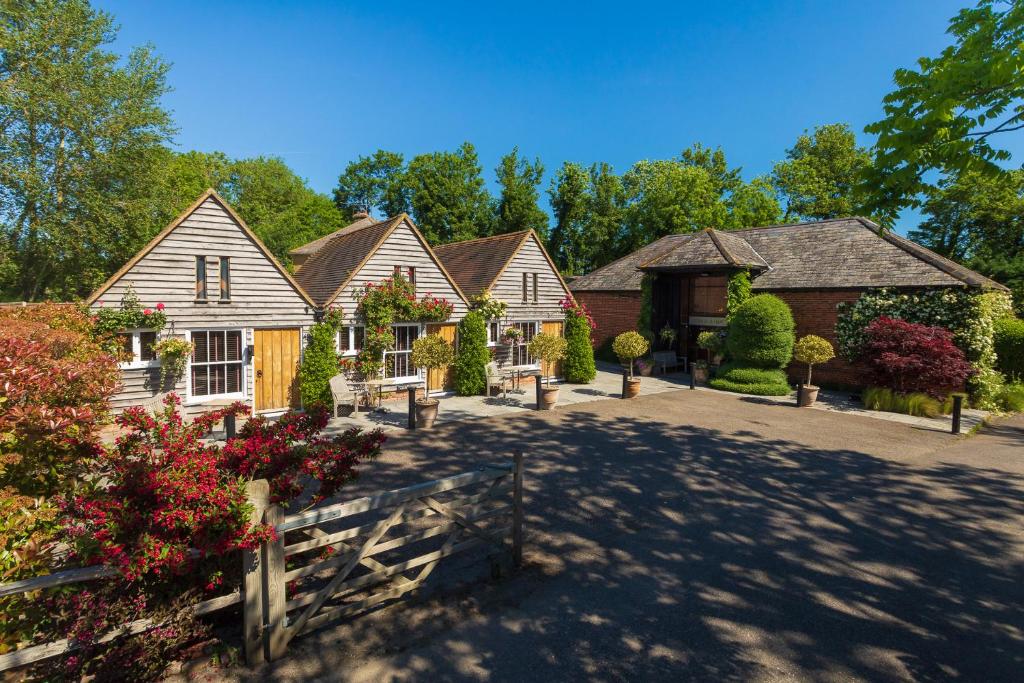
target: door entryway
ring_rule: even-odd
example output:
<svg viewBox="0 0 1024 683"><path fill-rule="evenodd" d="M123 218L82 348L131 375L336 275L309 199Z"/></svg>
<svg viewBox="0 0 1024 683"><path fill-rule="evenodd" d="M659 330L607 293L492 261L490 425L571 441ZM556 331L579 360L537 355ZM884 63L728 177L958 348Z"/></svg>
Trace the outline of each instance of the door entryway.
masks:
<svg viewBox="0 0 1024 683"><path fill-rule="evenodd" d="M427 385L430 390L446 390L454 388L453 371L452 367L442 370L428 370ZM446 341L454 346L456 342L456 337L457 325L453 323L445 323L443 324L428 324L426 327L426 334L436 334Z"/></svg>
<svg viewBox="0 0 1024 683"><path fill-rule="evenodd" d="M255 407L257 411L281 410L300 407L301 403L299 394L297 378L301 354L301 337L299 328L284 328L280 329L258 329L254 331L254 360L255 380L254 387Z"/></svg>

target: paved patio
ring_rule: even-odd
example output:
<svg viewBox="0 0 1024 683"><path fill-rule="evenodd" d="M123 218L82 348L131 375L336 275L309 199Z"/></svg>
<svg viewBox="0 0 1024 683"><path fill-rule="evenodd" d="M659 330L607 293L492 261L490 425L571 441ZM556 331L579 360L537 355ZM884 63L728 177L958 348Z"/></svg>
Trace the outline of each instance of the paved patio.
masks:
<svg viewBox="0 0 1024 683"><path fill-rule="evenodd" d="M530 383L504 397L464 397L452 395L442 397L435 428L444 424L462 422L535 410L535 386ZM951 428L951 416L928 418L868 410L849 392L822 390L813 409L869 417L874 419L898 423L924 430L948 433ZM594 382L588 385L560 384L561 390L557 409L578 404L609 399L619 399L621 395L621 369L611 364L598 362L598 372ZM408 423L408 406L406 396L383 402L383 411L360 413L359 418L347 417L333 419L327 431L342 431L351 427L380 427L389 433L405 431ZM683 372L642 378L640 396L650 396L689 387L689 375ZM966 434L990 417L989 411L966 409L962 415L961 430ZM792 396L768 397L747 396L744 400L772 405L792 405L796 399ZM699 391L731 394L706 387L698 387Z"/></svg>

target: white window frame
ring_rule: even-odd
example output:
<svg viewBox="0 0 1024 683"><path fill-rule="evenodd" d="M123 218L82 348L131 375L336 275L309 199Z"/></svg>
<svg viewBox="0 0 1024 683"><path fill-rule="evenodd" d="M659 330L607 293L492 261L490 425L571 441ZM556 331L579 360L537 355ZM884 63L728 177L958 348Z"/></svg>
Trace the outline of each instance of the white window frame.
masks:
<svg viewBox="0 0 1024 683"><path fill-rule="evenodd" d="M493 319L486 321L487 341L487 347L494 347L499 346L500 338L503 327L501 321L498 319ZM497 325L497 335L492 335L492 325Z"/></svg>
<svg viewBox="0 0 1024 683"><path fill-rule="evenodd" d="M161 365L158 358L146 361L141 360L141 333L148 332L153 332L156 336L156 340L159 341L159 334L156 330L145 328L135 328L120 331L116 334L130 334L132 338L132 361L118 363L120 369L136 369L157 368Z"/></svg>
<svg viewBox="0 0 1024 683"><path fill-rule="evenodd" d="M192 368L191 353L185 374L186 390L186 399L183 405L197 405L216 400L247 400L246 389L251 363L254 363L254 358L246 359L248 341L251 337L250 328L228 327L205 327L195 330L195 332L241 331L241 358L239 362L241 366L240 391L228 393L194 396L192 392L191 372ZM185 330L186 340L191 344L193 330Z"/></svg>
<svg viewBox="0 0 1024 683"><path fill-rule="evenodd" d="M339 330L336 336L336 352L345 357L350 357L355 358L358 354L358 350L354 348L355 344L355 328L359 328L363 330L363 339L365 344L365 326L361 324L350 324L348 325L342 325L348 336L348 349L342 352L341 345L341 335L343 331Z"/></svg>
<svg viewBox="0 0 1024 683"><path fill-rule="evenodd" d="M411 375L391 377L387 377L387 361L389 355L395 356L408 354L410 356L409 365L411 365L411 344L410 349L401 351L393 350L387 350L383 352L382 360L383 364L384 379L397 384L422 380L422 372L419 368L415 369L415 374ZM415 328L417 331L417 339L422 338L424 331L424 326L419 323L393 323L392 328L404 327Z"/></svg>
<svg viewBox="0 0 1024 683"><path fill-rule="evenodd" d="M516 320L509 323L507 326L519 327L521 325L533 325L533 334L534 336L540 333L542 329L541 321L535 320ZM518 349L527 346L529 342L524 337L524 341L513 346L511 351L510 358L513 365L518 365L515 361L515 356ZM541 364L539 359L534 359L532 363L522 364L524 367L528 367L540 368Z"/></svg>

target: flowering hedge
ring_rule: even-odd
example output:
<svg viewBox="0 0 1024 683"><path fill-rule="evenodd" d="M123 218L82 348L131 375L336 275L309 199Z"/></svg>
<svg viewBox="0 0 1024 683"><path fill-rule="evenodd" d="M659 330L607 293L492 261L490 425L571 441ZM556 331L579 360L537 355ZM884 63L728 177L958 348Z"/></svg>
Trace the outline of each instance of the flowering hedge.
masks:
<svg viewBox="0 0 1024 683"><path fill-rule="evenodd" d="M592 332L597 326L587 307L570 296L567 296L559 303L565 315L565 328L564 333L567 343L566 355L563 364L563 374L568 382L584 384L592 381L596 376L596 369L593 344L591 337Z"/></svg>
<svg viewBox="0 0 1024 683"><path fill-rule="evenodd" d="M867 338L863 354L873 385L888 388L903 394L921 392L943 401L950 392L960 389L974 371L964 354L954 343L952 333L942 327L917 324L883 316L871 322L865 330Z"/></svg>
<svg viewBox="0 0 1024 683"><path fill-rule="evenodd" d="M863 293L856 302L840 304L836 333L840 354L849 361L857 361L862 357L866 336L866 328L875 319L884 316L921 324L941 327L950 331L954 342L964 353L977 370L969 383L974 403L983 406L990 405L1002 386L1002 378L995 370L996 356L994 346L995 322L1012 314L1012 300L1004 292L980 292L963 288L942 288L905 293L887 289L873 290Z"/></svg>
<svg viewBox="0 0 1024 683"><path fill-rule="evenodd" d="M92 316L94 335L111 350L116 350L114 335L119 332L131 329L149 329L160 332L166 324L165 305L161 302L156 303L155 308L143 307L133 288L129 286L123 295L118 308L111 308L101 307Z"/></svg>

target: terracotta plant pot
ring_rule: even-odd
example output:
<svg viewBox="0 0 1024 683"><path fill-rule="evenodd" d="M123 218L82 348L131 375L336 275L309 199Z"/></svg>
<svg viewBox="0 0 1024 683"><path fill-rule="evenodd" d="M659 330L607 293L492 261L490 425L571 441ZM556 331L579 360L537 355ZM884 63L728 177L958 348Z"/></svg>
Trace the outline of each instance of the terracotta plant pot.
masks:
<svg viewBox="0 0 1024 683"><path fill-rule="evenodd" d="M709 378L709 369L705 366L696 366L693 368L694 380L697 383L706 383Z"/></svg>
<svg viewBox="0 0 1024 683"><path fill-rule="evenodd" d="M416 420L416 424L417 428L430 429L433 425L438 413L439 400L433 399L418 399L415 404Z"/></svg>
<svg viewBox="0 0 1024 683"><path fill-rule="evenodd" d="M653 369L653 365L651 364L638 365L637 368L641 376L646 377L651 376Z"/></svg>
<svg viewBox="0 0 1024 683"><path fill-rule="evenodd" d="M623 398L628 399L635 398L640 393L641 379L636 377L631 379L627 379L624 386L624 391Z"/></svg>
<svg viewBox="0 0 1024 683"><path fill-rule="evenodd" d="M559 398L559 387L542 387L541 392L540 410L553 410Z"/></svg>
<svg viewBox="0 0 1024 683"><path fill-rule="evenodd" d="M811 407L815 402L819 391L819 387L810 385L803 385L802 390L798 392L798 407Z"/></svg>

